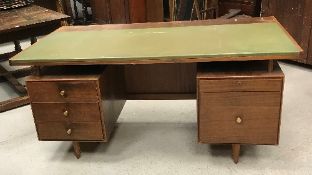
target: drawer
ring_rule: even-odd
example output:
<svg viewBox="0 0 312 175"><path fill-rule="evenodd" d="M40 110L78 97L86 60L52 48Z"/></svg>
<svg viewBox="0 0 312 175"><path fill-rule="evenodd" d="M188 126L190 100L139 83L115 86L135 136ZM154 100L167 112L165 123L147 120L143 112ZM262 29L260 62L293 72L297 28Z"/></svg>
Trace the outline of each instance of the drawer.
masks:
<svg viewBox="0 0 312 175"><path fill-rule="evenodd" d="M32 102L97 102L99 98L98 97L98 87L95 81L28 81L27 86L28 92Z"/></svg>
<svg viewBox="0 0 312 175"><path fill-rule="evenodd" d="M246 91L262 91L277 92L282 90L283 79L221 79L215 80L199 79L199 91L202 92L225 92Z"/></svg>
<svg viewBox="0 0 312 175"><path fill-rule="evenodd" d="M101 115L99 105L99 103L32 103L31 105L34 117L36 122L61 122L65 121L76 122L101 122Z"/></svg>
<svg viewBox="0 0 312 175"><path fill-rule="evenodd" d="M83 141L85 140L96 141L100 141L104 140L104 136L102 130L102 126L100 122L86 123L74 123L67 125L66 122L38 122L36 123L39 140L69 140L67 141L79 140ZM67 133L70 128L70 134Z"/></svg>
<svg viewBox="0 0 312 175"><path fill-rule="evenodd" d="M253 144L278 144L280 118L281 100L281 92L226 92L224 93L200 93L199 104L199 115L198 119L199 131L199 142L206 143L230 143Z"/></svg>

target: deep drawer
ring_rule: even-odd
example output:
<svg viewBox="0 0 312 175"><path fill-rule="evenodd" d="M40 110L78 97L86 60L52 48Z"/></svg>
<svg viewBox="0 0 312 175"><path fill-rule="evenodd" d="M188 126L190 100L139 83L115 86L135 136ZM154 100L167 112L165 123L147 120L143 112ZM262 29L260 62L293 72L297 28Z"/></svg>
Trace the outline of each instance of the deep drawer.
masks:
<svg viewBox="0 0 312 175"><path fill-rule="evenodd" d="M247 91L261 91L278 92L282 90L282 86L283 82L282 79L224 79L214 80L200 79L199 82L199 91L202 92L226 92Z"/></svg>
<svg viewBox="0 0 312 175"><path fill-rule="evenodd" d="M105 138L102 131L102 126L100 122L86 123L75 123L69 124L69 125L64 122L38 122L36 123L39 140L65 140L69 141L78 140L82 141L86 140L95 141L101 141Z"/></svg>
<svg viewBox="0 0 312 175"><path fill-rule="evenodd" d="M99 105L98 103L32 103L31 105L34 117L36 122L61 122L65 121L76 122L100 122L101 120L101 115Z"/></svg>
<svg viewBox="0 0 312 175"><path fill-rule="evenodd" d="M98 93L98 89L96 81L41 81L28 81L27 86L28 92L32 102L95 102L99 101Z"/></svg>
<svg viewBox="0 0 312 175"><path fill-rule="evenodd" d="M278 140L280 119L281 93L279 92L226 92L224 93L201 93L199 103L199 116L198 120L199 124L199 142L206 143L224 143L269 144L277 144Z"/></svg>

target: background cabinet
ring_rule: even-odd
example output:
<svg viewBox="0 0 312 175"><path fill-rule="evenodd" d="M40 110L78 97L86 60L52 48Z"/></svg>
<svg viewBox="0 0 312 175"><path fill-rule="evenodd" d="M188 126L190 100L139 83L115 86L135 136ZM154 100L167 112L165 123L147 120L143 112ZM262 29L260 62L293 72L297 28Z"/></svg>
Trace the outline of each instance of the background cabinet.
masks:
<svg viewBox="0 0 312 175"><path fill-rule="evenodd" d="M280 22L287 30L296 40L304 50L302 57L305 60L300 60L300 62L312 65L312 37L311 33L312 23L312 0L293 0L289 1L283 0L262 0L262 16L275 16Z"/></svg>
<svg viewBox="0 0 312 175"><path fill-rule="evenodd" d="M261 8L261 0L219 0L219 14L222 15L226 14L231 9L241 9L242 13L243 14L251 16L258 16Z"/></svg>
<svg viewBox="0 0 312 175"><path fill-rule="evenodd" d="M158 22L163 21L163 1L161 0L109 0L91 0L91 7L93 15L93 20L98 23L127 23L154 22Z"/></svg>

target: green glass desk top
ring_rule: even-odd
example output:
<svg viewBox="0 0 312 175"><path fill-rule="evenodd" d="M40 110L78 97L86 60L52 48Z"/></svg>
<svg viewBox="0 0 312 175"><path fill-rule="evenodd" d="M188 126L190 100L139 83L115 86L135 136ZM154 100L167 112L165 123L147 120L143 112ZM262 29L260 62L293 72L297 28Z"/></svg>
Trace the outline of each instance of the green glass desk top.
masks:
<svg viewBox="0 0 312 175"><path fill-rule="evenodd" d="M27 49L18 54L10 60L12 65L25 65L48 64L52 65L81 63L88 64L112 64L116 63L123 64L150 61L188 62L207 61L230 60L263 59L291 59L290 56L294 59L302 50L298 46L276 22L267 22L265 23L235 24L174 27L144 28L136 29L113 29L68 31L64 30L57 31L45 37Z"/></svg>

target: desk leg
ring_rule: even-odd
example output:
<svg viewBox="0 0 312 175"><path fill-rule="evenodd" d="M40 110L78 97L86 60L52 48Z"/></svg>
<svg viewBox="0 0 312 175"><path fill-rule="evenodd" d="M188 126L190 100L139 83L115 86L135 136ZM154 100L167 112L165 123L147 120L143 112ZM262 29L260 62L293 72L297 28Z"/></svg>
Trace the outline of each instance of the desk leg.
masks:
<svg viewBox="0 0 312 175"><path fill-rule="evenodd" d="M238 144L232 144L232 157L235 164L237 164L239 160L240 150L240 146L242 145Z"/></svg>
<svg viewBox="0 0 312 175"><path fill-rule="evenodd" d="M79 142L74 141L72 144L73 144L74 152L75 155L77 159L79 159L81 155L81 151Z"/></svg>
<svg viewBox="0 0 312 175"><path fill-rule="evenodd" d="M30 38L31 44L32 45L37 42L37 38L33 36L33 37Z"/></svg>
<svg viewBox="0 0 312 175"><path fill-rule="evenodd" d="M20 43L20 41L16 40L14 41L15 49L16 52L21 52L22 50Z"/></svg>
<svg viewBox="0 0 312 175"><path fill-rule="evenodd" d="M268 63L268 72L273 72L274 68L274 60L269 60Z"/></svg>

